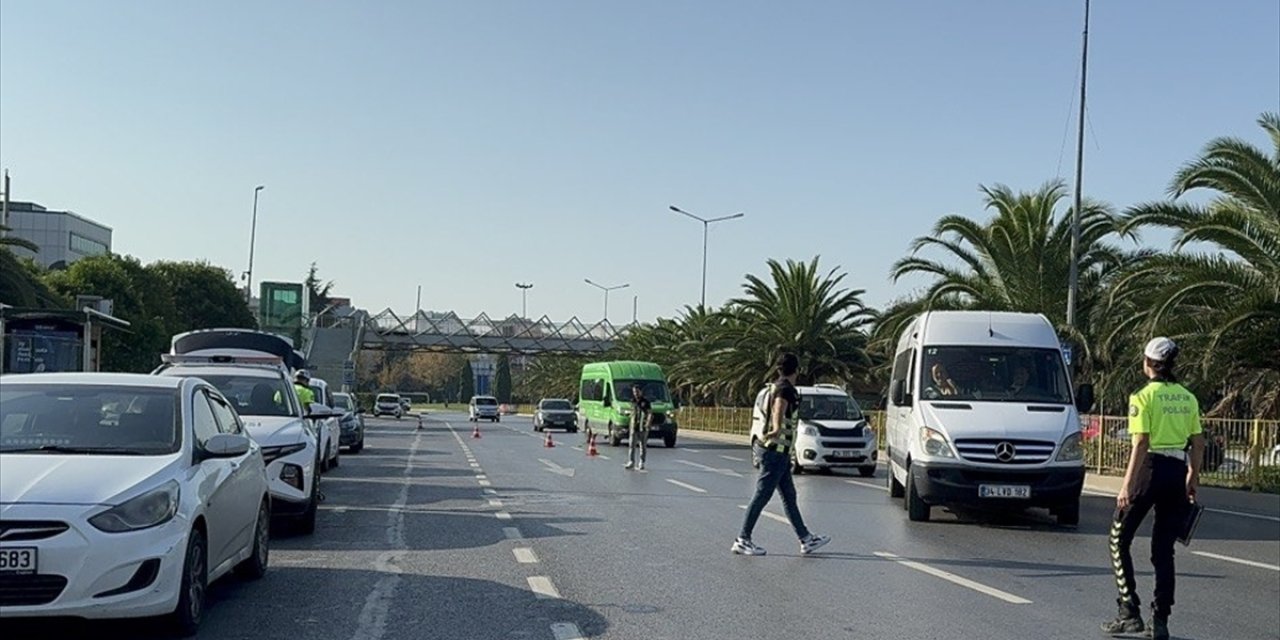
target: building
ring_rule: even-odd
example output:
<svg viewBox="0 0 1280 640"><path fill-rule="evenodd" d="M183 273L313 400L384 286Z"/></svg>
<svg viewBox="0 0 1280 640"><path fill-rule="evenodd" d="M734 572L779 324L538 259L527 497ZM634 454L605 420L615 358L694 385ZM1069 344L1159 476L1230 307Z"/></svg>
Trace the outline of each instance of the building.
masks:
<svg viewBox="0 0 1280 640"><path fill-rule="evenodd" d="M19 257L31 257L44 268L62 268L84 257L105 254L111 251L112 229L70 211L53 211L33 202L10 201L8 205L8 223L11 236L27 240L39 246L39 251L34 254L20 247L11 247Z"/></svg>

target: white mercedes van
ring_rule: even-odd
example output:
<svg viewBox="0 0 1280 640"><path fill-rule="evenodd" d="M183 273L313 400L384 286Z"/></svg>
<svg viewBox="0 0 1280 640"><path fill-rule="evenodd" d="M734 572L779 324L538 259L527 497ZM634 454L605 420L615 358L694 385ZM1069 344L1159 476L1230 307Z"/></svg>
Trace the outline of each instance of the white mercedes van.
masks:
<svg viewBox="0 0 1280 640"><path fill-rule="evenodd" d="M886 416L887 456L890 462L889 485L891 496L903 499L911 521L928 521L933 505L980 505L1012 508L1047 507L1062 525L1077 525L1085 471L1079 414L1092 408L1092 389L1084 384L1074 399L1066 361L1057 334L1048 320L1040 314L974 311L936 311L919 314L904 329L897 344L890 381Z"/></svg>
<svg viewBox="0 0 1280 640"><path fill-rule="evenodd" d="M837 468L857 468L863 477L874 476L878 459L878 451L875 434L858 404L839 385L819 384L814 386L796 387L800 397L797 429L792 466L794 473L800 473L807 469L815 469L824 472ZM753 444L762 439L766 431L765 412L766 387L757 394L753 407L751 432Z"/></svg>

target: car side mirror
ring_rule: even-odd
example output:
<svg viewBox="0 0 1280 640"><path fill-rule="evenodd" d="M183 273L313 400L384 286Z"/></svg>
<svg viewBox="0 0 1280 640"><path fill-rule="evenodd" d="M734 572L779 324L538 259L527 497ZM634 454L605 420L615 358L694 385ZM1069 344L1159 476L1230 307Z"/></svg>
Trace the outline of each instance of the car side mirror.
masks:
<svg viewBox="0 0 1280 640"><path fill-rule="evenodd" d="M312 419L325 419L333 417L337 414L329 407L320 403L311 403L308 408L308 412L305 418Z"/></svg>
<svg viewBox="0 0 1280 640"><path fill-rule="evenodd" d="M612 399L609 397L605 397L602 404L605 407L611 407L613 403L612 404Z"/></svg>
<svg viewBox="0 0 1280 640"><path fill-rule="evenodd" d="M248 453L251 446L250 439L246 436L239 434L216 434L207 440L201 448L202 459L232 458L242 456Z"/></svg>
<svg viewBox="0 0 1280 640"><path fill-rule="evenodd" d="M1085 383L1078 386L1076 392L1075 404L1078 412L1082 414L1086 414L1092 411L1095 403L1094 388L1092 384Z"/></svg>

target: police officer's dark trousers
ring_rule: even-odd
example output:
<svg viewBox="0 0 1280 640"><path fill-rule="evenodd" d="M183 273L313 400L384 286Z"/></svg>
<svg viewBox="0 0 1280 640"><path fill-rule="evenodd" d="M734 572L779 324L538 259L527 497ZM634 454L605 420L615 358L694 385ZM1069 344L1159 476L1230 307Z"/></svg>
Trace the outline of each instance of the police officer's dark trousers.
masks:
<svg viewBox="0 0 1280 640"><path fill-rule="evenodd" d="M1137 490L1128 509L1116 511L1110 533L1110 553L1119 594L1119 604L1137 616L1140 611L1140 600L1137 594L1133 563L1130 550L1134 536L1148 512L1154 509L1155 513L1151 544L1151 558L1155 574L1153 614L1161 618L1167 618L1174 603L1175 580L1174 543L1181 530L1188 508L1185 485L1188 468L1185 462L1176 458L1149 453L1136 478Z"/></svg>

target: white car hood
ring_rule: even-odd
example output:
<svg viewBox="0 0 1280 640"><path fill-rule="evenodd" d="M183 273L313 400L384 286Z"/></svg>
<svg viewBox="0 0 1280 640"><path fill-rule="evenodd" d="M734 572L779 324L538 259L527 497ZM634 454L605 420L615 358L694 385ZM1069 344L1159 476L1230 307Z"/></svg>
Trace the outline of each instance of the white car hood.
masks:
<svg viewBox="0 0 1280 640"><path fill-rule="evenodd" d="M302 418L289 416L242 416L242 420L249 435L261 446L273 446L294 444L303 440L307 434Z"/></svg>
<svg viewBox="0 0 1280 640"><path fill-rule="evenodd" d="M175 462L181 454L172 454L160 456L127 456L40 454L5 454L0 465L0 504L25 503L93 505L108 504L122 493L156 475Z"/></svg>
<svg viewBox="0 0 1280 640"><path fill-rule="evenodd" d="M1057 444L1070 432L1079 431L1080 425L1070 423L1076 413L1072 408L1061 405L1033 404L1010 402L980 402L976 401L936 402L925 401L920 403L925 426L941 430L952 441L958 438L999 438L1045 440ZM1029 411L1027 407L1061 407L1063 411ZM960 406L967 406L972 408L940 408L934 404Z"/></svg>

